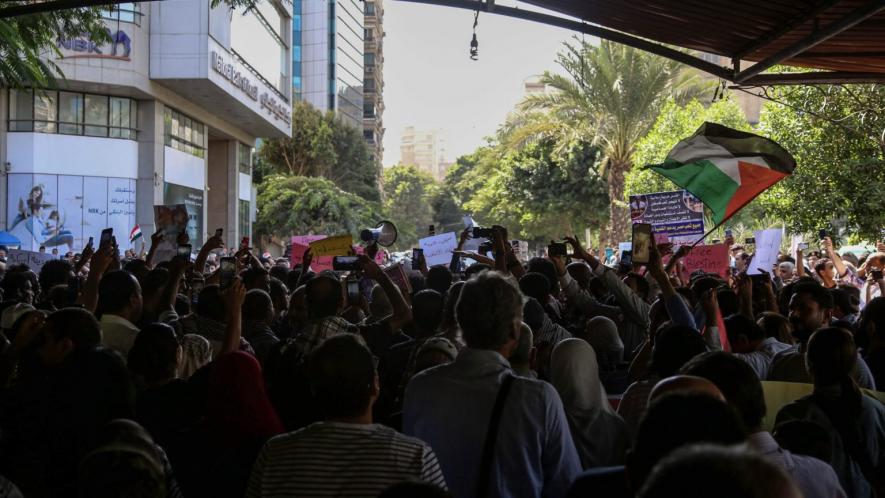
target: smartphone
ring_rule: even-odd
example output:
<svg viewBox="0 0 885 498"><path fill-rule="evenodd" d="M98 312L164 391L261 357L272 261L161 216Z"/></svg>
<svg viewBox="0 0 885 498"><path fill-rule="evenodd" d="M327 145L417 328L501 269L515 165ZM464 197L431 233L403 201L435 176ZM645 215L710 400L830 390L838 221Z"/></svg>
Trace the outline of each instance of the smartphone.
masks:
<svg viewBox="0 0 885 498"><path fill-rule="evenodd" d="M493 235L493 228L487 228L475 226L472 229L472 238L491 238Z"/></svg>
<svg viewBox="0 0 885 498"><path fill-rule="evenodd" d="M626 267L632 267L633 263L633 257L632 250L624 250L621 254L620 265Z"/></svg>
<svg viewBox="0 0 885 498"><path fill-rule="evenodd" d="M358 304L360 300L360 284L358 279L354 278L348 278L346 282L346 286L348 303L353 304Z"/></svg>
<svg viewBox="0 0 885 498"><path fill-rule="evenodd" d="M567 256L567 247L565 243L557 243L555 242L548 245L547 247L548 257L556 257L560 256L565 257Z"/></svg>
<svg viewBox="0 0 885 498"><path fill-rule="evenodd" d="M650 249L653 242L652 233L652 225L645 223L633 223L632 242L632 260L633 264L647 264L650 260Z"/></svg>
<svg viewBox="0 0 885 498"><path fill-rule="evenodd" d="M220 287L222 290L228 288L235 278L237 266L235 257L226 257L222 258L221 257L219 274L220 278Z"/></svg>
<svg viewBox="0 0 885 498"><path fill-rule="evenodd" d="M192 281L190 286L191 288L191 303L195 305L199 303L199 295L202 291L205 285L205 281L201 278L197 278Z"/></svg>
<svg viewBox="0 0 885 498"><path fill-rule="evenodd" d="M191 256L192 252L192 246L188 244L182 244L178 246L176 256L185 258L189 260Z"/></svg>
<svg viewBox="0 0 885 498"><path fill-rule="evenodd" d="M412 270L421 270L421 260L423 257L423 249L419 248L413 248L412 253Z"/></svg>
<svg viewBox="0 0 885 498"><path fill-rule="evenodd" d="M871 272L872 279L875 281L880 281L883 277L883 270L881 269L873 269Z"/></svg>
<svg viewBox="0 0 885 498"><path fill-rule="evenodd" d="M713 244L720 244L722 241L719 239L714 239L710 242Z"/></svg>
<svg viewBox="0 0 885 498"><path fill-rule="evenodd" d="M113 232L113 228L107 228L102 231L100 237L100 247L106 246L112 243Z"/></svg>
<svg viewBox="0 0 885 498"><path fill-rule="evenodd" d="M217 228L215 232L215 237L221 237L223 234L223 228Z"/></svg>
<svg viewBox="0 0 885 498"><path fill-rule="evenodd" d="M807 250L809 246L808 243L802 242L798 244L797 247L800 250Z"/></svg>
<svg viewBox="0 0 885 498"><path fill-rule="evenodd" d="M745 244L755 244L755 239L754 237L750 237L745 239Z"/></svg>
<svg viewBox="0 0 885 498"><path fill-rule="evenodd" d="M91 236L90 236L87 243L86 247L93 247L94 242L94 238Z"/></svg>
<svg viewBox="0 0 885 498"><path fill-rule="evenodd" d="M360 269L358 256L333 256L333 271L352 271Z"/></svg>
<svg viewBox="0 0 885 498"><path fill-rule="evenodd" d="M824 240L828 235L827 230L823 229L822 229L820 230L819 231L819 240Z"/></svg>
<svg viewBox="0 0 885 498"><path fill-rule="evenodd" d="M435 226L431 224L430 226L429 224L429 228L428 230L429 236L434 236L435 234Z"/></svg>

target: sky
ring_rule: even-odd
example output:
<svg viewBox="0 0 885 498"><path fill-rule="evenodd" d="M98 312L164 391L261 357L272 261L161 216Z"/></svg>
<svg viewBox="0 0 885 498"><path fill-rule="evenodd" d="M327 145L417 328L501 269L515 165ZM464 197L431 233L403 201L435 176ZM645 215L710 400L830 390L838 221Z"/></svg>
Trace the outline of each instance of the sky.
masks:
<svg viewBox="0 0 885 498"><path fill-rule="evenodd" d="M532 22L486 13L480 13L477 34L479 45L479 61L470 60L469 51L474 13L466 10L390 0L384 2L384 29L387 34L384 40L384 125L386 129L384 140L384 166L395 165L400 159L400 140L403 129L411 125L421 129L441 129L446 139L446 160L452 161L484 144L484 137L491 136L523 96L523 83L526 78L548 70L562 72L554 60L564 41L572 39L573 32Z"/></svg>

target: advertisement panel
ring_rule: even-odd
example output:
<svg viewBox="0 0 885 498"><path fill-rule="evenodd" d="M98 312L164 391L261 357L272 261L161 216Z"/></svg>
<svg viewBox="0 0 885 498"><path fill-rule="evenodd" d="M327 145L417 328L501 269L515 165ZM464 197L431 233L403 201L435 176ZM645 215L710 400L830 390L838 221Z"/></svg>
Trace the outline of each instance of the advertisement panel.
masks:
<svg viewBox="0 0 885 498"><path fill-rule="evenodd" d="M169 205L182 204L186 206L188 217L188 222L187 229L191 245L196 248L202 247L204 240L204 221L203 217L204 191L171 183L166 182L164 185L164 204Z"/></svg>

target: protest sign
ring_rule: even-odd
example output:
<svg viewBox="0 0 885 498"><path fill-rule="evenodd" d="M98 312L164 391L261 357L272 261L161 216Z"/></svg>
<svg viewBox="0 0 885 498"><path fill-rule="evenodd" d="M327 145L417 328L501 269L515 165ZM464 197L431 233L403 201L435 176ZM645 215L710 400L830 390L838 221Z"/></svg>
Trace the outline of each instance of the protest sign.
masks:
<svg viewBox="0 0 885 498"><path fill-rule="evenodd" d="M774 266L777 262L780 246L783 235L783 228L772 228L759 231L755 231L755 252L748 268L747 274L752 275L757 275L761 274L759 268L771 274Z"/></svg>
<svg viewBox="0 0 885 498"><path fill-rule="evenodd" d="M457 248L457 241L455 232L446 232L446 233L424 238L419 240L419 246L424 252L424 256L428 267L439 265L447 265L451 262L452 252Z"/></svg>
<svg viewBox="0 0 885 498"><path fill-rule="evenodd" d="M290 255L290 264L294 266L302 263L304 254L313 242L327 238L327 235L301 235L299 236L292 236L291 240L292 244L292 249ZM332 256L324 256L322 257L315 257L312 262L311 268L314 272L318 272L332 269Z"/></svg>
<svg viewBox="0 0 885 498"><path fill-rule="evenodd" d="M27 265L30 269L36 273L39 273L45 263L49 261L57 258L51 254L17 249L9 249L7 252L7 267L22 264Z"/></svg>
<svg viewBox="0 0 885 498"><path fill-rule="evenodd" d="M340 256L349 255L353 250L353 240L351 234L345 234L316 240L309 243L311 253L314 257L335 256Z"/></svg>
<svg viewBox="0 0 885 498"><path fill-rule="evenodd" d="M647 223L652 225L656 234L665 234L673 243L692 243L704 234L704 228L703 205L700 200L690 193L683 190L678 191L631 195L630 199L631 223Z"/></svg>
<svg viewBox="0 0 885 498"><path fill-rule="evenodd" d="M795 235L795 234L791 236L791 240L790 251L789 255L795 257L798 249L800 245L805 241L803 235Z"/></svg>
<svg viewBox="0 0 885 498"><path fill-rule="evenodd" d="M410 294L412 290L411 285L406 272L402 264L403 263L396 263L383 270L404 295Z"/></svg>
<svg viewBox="0 0 885 498"><path fill-rule="evenodd" d="M728 246L725 244L714 244L712 245L699 245L693 248L689 254L683 258L683 263L686 271L690 274L697 270L701 270L707 273L716 274L724 278L728 278L729 258Z"/></svg>
<svg viewBox="0 0 885 498"><path fill-rule="evenodd" d="M185 204L177 204L173 205L154 205L154 219L156 229L162 233L163 237L158 246L153 259L154 263L168 261L176 255L178 246L178 238L182 233L186 233L188 224L189 216Z"/></svg>

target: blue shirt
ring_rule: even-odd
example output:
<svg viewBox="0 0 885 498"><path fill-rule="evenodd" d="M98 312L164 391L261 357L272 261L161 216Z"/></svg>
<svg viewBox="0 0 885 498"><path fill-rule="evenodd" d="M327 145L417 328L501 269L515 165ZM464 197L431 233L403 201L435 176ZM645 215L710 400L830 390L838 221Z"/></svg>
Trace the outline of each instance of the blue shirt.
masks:
<svg viewBox="0 0 885 498"><path fill-rule="evenodd" d="M453 496L464 498L474 497L478 468L495 398L505 375L514 375L507 360L495 351L466 348L454 362L427 370L417 375L410 381L405 394L403 414L403 432L427 442L436 453L446 481ZM573 480L581 472L581 465L558 394L549 383L517 376L513 382L505 403L498 431L495 456L490 477L488 496L548 497L553 498L565 496Z"/></svg>

